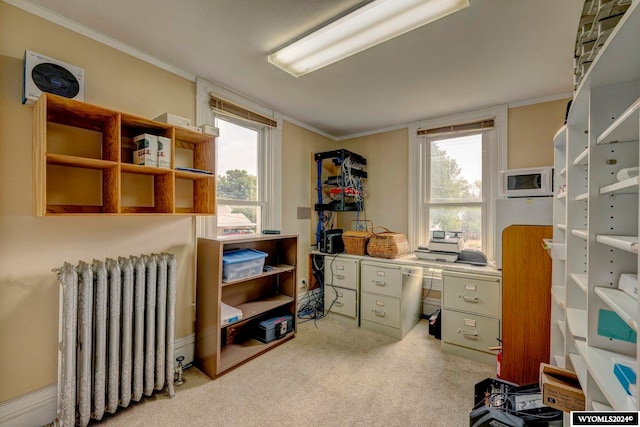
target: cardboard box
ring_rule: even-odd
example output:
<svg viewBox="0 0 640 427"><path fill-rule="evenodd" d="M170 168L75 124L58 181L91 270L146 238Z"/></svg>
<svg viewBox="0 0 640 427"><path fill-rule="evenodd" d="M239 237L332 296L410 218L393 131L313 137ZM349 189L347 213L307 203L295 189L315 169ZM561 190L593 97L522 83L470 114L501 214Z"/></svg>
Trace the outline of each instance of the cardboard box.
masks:
<svg viewBox="0 0 640 427"><path fill-rule="evenodd" d="M167 137L158 136L158 167L162 168L171 169L171 163L172 159L171 156L172 152L171 147L171 139Z"/></svg>
<svg viewBox="0 0 640 427"><path fill-rule="evenodd" d="M221 302L221 326L225 326L232 323L242 320L243 314L241 310Z"/></svg>
<svg viewBox="0 0 640 427"><path fill-rule="evenodd" d="M541 363L540 368L539 385L542 395L542 400L544 405L567 412L574 411L585 411L585 397L575 373L569 370L543 363Z"/></svg>
<svg viewBox="0 0 640 427"><path fill-rule="evenodd" d="M142 134L134 137L133 141L136 145L136 149L133 154L134 154L133 163L137 165L151 166L156 167L158 166L158 137L150 134Z"/></svg>
<svg viewBox="0 0 640 427"><path fill-rule="evenodd" d="M167 112L153 119L156 121L164 123L183 127L187 127L191 126L191 120L171 113Z"/></svg>
<svg viewBox="0 0 640 427"><path fill-rule="evenodd" d="M199 126L200 129L202 133L212 136L218 137L219 135L219 128L206 124L204 124Z"/></svg>

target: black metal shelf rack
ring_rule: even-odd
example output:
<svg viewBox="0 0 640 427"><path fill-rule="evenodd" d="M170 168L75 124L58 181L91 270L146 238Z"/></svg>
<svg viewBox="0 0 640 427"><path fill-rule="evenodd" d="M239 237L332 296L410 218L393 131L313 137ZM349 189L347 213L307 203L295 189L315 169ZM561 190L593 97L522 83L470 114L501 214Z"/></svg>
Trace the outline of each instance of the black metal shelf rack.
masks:
<svg viewBox="0 0 640 427"><path fill-rule="evenodd" d="M319 196L319 200L314 206L315 211L319 212L326 211L333 211L337 212L346 211L356 211L360 210L362 204L353 201L354 198L343 185L345 181L345 174L341 167L339 174L331 177L323 182L321 174L322 169L319 164L318 171L318 185L328 185L340 190L334 194L335 199L328 203L322 203L323 199ZM335 167L341 166L346 159L363 168L367 165L367 160L360 155L344 149L340 149L319 153L315 153L314 158L316 162L321 162L330 159ZM355 167L351 169L351 176L363 179L367 179L367 172L361 169Z"/></svg>

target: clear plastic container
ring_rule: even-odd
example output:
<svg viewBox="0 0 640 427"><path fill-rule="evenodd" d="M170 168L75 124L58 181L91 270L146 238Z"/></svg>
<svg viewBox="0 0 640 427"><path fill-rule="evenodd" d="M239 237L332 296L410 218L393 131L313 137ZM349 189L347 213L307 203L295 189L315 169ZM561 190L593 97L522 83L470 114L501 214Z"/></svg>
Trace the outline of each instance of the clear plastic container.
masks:
<svg viewBox="0 0 640 427"><path fill-rule="evenodd" d="M240 249L238 250L228 251L223 254L223 273L222 282L228 282L243 279L261 274L264 266L265 260L268 254L254 249Z"/></svg>

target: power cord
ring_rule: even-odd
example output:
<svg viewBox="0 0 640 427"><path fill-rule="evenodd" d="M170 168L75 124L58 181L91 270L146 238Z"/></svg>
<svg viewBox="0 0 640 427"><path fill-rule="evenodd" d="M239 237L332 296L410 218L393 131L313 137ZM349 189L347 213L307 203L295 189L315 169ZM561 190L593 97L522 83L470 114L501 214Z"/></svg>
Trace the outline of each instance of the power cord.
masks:
<svg viewBox="0 0 640 427"><path fill-rule="evenodd" d="M338 299L338 290L331 284L324 284L323 270L316 264L316 256L314 256L312 261L313 265L314 275L320 284L320 292L313 293L309 291L307 284L305 282L306 300L302 306L299 306L298 314L298 318L302 320L298 323L304 323L313 320L315 328L318 328L317 321L326 318L330 310ZM328 307L324 307L325 297L327 286L331 287L335 293L335 295ZM341 253L336 253L331 259L329 266L332 279L334 278L333 264L336 258Z"/></svg>

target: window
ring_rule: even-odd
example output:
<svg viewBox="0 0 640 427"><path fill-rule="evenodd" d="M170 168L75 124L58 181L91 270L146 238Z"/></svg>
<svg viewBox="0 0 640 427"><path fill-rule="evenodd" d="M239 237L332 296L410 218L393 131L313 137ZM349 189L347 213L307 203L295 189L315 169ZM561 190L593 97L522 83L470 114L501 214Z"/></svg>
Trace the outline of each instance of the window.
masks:
<svg viewBox="0 0 640 427"><path fill-rule="evenodd" d="M507 109L505 105L417 122L409 124L409 243L412 248L428 244L433 230L442 230L450 232L460 232L464 240L464 248L480 250L492 261L495 242L495 230L494 207L499 185L499 171L506 168Z"/></svg>
<svg viewBox="0 0 640 427"><path fill-rule="evenodd" d="M214 217L199 217L197 223L197 235L204 237L258 233L265 229L281 229L281 122L279 114L245 97L202 79L198 78L196 82L197 91L196 116L196 124L208 123L219 128L220 134L216 141L217 213Z"/></svg>
<svg viewBox="0 0 640 427"><path fill-rule="evenodd" d="M245 234L255 233L261 230L262 220L261 211L264 204L259 189L258 174L258 160L260 143L263 139L260 130L250 128L216 117L216 125L220 130L220 135L217 140L217 231L216 235Z"/></svg>
<svg viewBox="0 0 640 427"><path fill-rule="evenodd" d="M464 248L482 250L484 216L486 211L483 196L483 176L482 172L483 160L483 133L475 133L470 135L444 139L434 139L428 138L424 141L428 174L428 180L425 211L430 230L439 230L458 233L462 236L465 243Z"/></svg>

